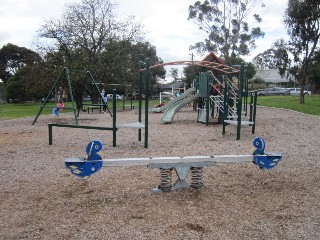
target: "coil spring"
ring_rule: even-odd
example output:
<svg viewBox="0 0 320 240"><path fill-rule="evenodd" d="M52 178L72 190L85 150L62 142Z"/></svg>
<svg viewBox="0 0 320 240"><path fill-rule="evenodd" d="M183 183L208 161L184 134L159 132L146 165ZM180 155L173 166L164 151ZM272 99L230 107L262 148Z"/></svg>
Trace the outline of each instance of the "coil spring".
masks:
<svg viewBox="0 0 320 240"><path fill-rule="evenodd" d="M202 171L203 167L192 167L190 168L191 174L191 182L190 186L193 188L197 189L203 187L202 178L203 174Z"/></svg>
<svg viewBox="0 0 320 240"><path fill-rule="evenodd" d="M170 191L172 187L172 168L166 169L160 168L160 184L158 188L162 190L163 191Z"/></svg>

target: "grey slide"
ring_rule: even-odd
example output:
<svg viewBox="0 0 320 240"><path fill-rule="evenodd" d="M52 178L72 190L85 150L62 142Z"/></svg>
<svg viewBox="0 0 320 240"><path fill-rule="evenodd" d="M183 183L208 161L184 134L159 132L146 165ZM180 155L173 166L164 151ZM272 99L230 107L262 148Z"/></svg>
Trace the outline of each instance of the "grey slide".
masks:
<svg viewBox="0 0 320 240"><path fill-rule="evenodd" d="M160 120L162 124L163 123L170 123L172 122L175 115L179 110L185 106L198 98L198 95L194 95L190 97L186 97L182 99L181 99L170 106L166 109L163 115Z"/></svg>
<svg viewBox="0 0 320 240"><path fill-rule="evenodd" d="M179 101L180 101L185 98L190 94L196 91L196 88L193 87L186 90L186 92L179 96L175 98L163 106L164 107L154 108L153 107L152 112L163 112L172 105Z"/></svg>

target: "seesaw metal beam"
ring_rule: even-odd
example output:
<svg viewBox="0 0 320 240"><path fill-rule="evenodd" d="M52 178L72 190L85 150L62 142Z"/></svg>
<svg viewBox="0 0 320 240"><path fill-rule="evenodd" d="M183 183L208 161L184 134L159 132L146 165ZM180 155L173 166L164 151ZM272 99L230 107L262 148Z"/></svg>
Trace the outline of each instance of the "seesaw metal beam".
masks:
<svg viewBox="0 0 320 240"><path fill-rule="evenodd" d="M98 141L93 141L88 144L86 151L88 155L88 159L82 158L69 158L65 159L65 164L71 173L85 179L89 178L93 174L99 171L103 167L125 167L146 166L150 168L156 168L160 169L160 183L159 187L152 190L157 191L165 191L174 190L192 187L193 188L199 188L203 186L202 179L202 171L203 167L212 166L221 163L233 163L252 162L261 169L266 170L274 168L282 158L282 155L277 153L264 153L265 143L262 138L257 138L252 142L256 149L252 155L229 155L207 156L166 157L134 158L102 159L98 153L102 148L102 144ZM177 177L176 181L172 186L172 171L175 170ZM185 179L190 171L191 173L191 184L187 183Z"/></svg>
<svg viewBox="0 0 320 240"><path fill-rule="evenodd" d="M96 160L102 162L102 167L125 167L144 166L155 165L160 166L159 164L166 166L170 166L173 164L181 163L188 164L193 163L191 164L199 163L205 165L207 164L210 165L218 163L224 163L247 162L252 162L252 155L220 155L218 156L196 156L174 157L162 157L140 158L128 158L108 159ZM83 162L87 159L75 158L67 158L64 162Z"/></svg>

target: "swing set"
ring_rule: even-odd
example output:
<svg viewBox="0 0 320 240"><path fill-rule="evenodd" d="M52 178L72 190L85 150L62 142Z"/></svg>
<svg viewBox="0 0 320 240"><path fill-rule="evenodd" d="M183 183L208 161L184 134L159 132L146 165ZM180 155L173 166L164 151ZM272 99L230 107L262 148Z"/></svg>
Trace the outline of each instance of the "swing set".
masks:
<svg viewBox="0 0 320 240"><path fill-rule="evenodd" d="M67 81L68 93L70 97L72 103L72 107L65 107L62 109L70 109L74 112L75 125L78 125L78 117L82 106L78 106L78 110L77 107L75 100L74 102L74 97L71 82L70 76L68 68L64 67L59 76L54 82L54 83L43 103L40 107L40 108L32 123L33 126L35 124L43 109L48 108L57 108L50 106L46 106L53 93L54 93L59 83L65 78ZM99 88L91 73L87 70L84 77L90 79L91 83L96 91L100 96L101 94L100 90ZM97 105L106 107L106 108L112 118L112 115L108 107L108 105L102 97L101 100L102 104L93 104L91 105L97 106Z"/></svg>

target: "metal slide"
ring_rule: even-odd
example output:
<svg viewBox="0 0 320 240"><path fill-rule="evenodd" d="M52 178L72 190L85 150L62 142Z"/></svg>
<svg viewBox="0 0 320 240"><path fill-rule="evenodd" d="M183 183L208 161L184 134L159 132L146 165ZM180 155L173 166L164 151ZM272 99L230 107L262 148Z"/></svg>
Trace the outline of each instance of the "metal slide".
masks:
<svg viewBox="0 0 320 240"><path fill-rule="evenodd" d="M183 94L175 98L163 106L164 107L154 108L153 107L152 112L163 112L168 108L177 102L178 102L185 98L190 94L196 91L196 88L192 87L192 88L187 89Z"/></svg>
<svg viewBox="0 0 320 240"><path fill-rule="evenodd" d="M181 99L170 106L166 109L163 115L160 120L162 124L163 123L170 123L172 122L175 115L178 111L189 103L197 99L198 97L198 95L194 95L190 97L188 97L186 96L185 98Z"/></svg>

